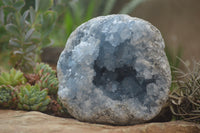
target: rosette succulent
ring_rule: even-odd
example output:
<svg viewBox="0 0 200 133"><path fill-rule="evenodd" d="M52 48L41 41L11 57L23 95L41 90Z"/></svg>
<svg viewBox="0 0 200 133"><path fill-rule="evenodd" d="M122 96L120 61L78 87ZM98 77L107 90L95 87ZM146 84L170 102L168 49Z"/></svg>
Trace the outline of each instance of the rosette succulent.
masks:
<svg viewBox="0 0 200 133"><path fill-rule="evenodd" d="M37 63L34 71L36 73L40 75L38 76L43 76L43 75L48 73L52 76L56 76L56 71L51 68L48 64L42 63Z"/></svg>
<svg viewBox="0 0 200 133"><path fill-rule="evenodd" d="M39 63L41 64L37 64L35 69L35 73L38 73L39 77L40 75L40 79L37 83L40 87L42 89L46 89L44 88L48 89L48 93L51 95L53 94L57 94L58 88L58 80L56 76L56 71L52 69L49 65L44 63Z"/></svg>
<svg viewBox="0 0 200 133"><path fill-rule="evenodd" d="M22 72L18 70L16 70L13 68L9 71L11 72L2 72L0 76L0 85L8 85L15 86L23 84L27 81L26 80Z"/></svg>
<svg viewBox="0 0 200 133"><path fill-rule="evenodd" d="M57 76L52 76L48 73L44 75L43 75L38 82L37 82L40 87L44 89L45 88L49 89L48 90L48 92L51 96L51 94L57 94L58 88L58 81L56 77Z"/></svg>
<svg viewBox="0 0 200 133"><path fill-rule="evenodd" d="M16 91L12 86L6 85L1 85L0 88L0 107L7 108L14 108L16 105L17 99L16 95Z"/></svg>
<svg viewBox="0 0 200 133"><path fill-rule="evenodd" d="M40 88L37 84L33 86L32 86L29 84L26 85L21 87L20 89L20 93L18 93L19 102L18 104L18 108L24 110L30 110L39 111L43 112L46 111L47 107L50 102L50 97L46 94L48 94L48 91L46 89L40 90Z"/></svg>

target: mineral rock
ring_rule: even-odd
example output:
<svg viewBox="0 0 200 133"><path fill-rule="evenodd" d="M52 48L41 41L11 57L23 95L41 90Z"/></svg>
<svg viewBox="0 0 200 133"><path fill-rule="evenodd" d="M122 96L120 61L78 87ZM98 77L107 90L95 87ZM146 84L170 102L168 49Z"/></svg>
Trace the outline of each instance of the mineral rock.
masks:
<svg viewBox="0 0 200 133"><path fill-rule="evenodd" d="M151 120L157 115L158 115L162 107L166 102L171 82L171 74L169 64L164 51L165 44L159 30L148 22L138 18L134 18L127 15L111 15L107 16L103 16L92 19L78 27L70 36L66 44L66 46L59 58L57 68L59 83L59 89L58 94L63 104L68 110L70 114L79 120L88 122L121 125L141 123Z"/></svg>

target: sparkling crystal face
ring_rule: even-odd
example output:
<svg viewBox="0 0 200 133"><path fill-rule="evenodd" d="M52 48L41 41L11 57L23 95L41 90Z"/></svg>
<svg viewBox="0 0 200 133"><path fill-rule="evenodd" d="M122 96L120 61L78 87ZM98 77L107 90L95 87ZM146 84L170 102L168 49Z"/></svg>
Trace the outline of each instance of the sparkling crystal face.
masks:
<svg viewBox="0 0 200 133"><path fill-rule="evenodd" d="M96 65L94 67L96 74L96 76L94 76L93 82L95 86L101 89L105 95L106 95L112 99L121 101L125 99L136 98L136 97L142 102L146 93L146 82L142 82L144 83L140 84L137 78L136 77L136 71L131 67L126 66L119 68L117 68L113 71L108 71L105 67L101 68L97 68L99 67Z"/></svg>
<svg viewBox="0 0 200 133"><path fill-rule="evenodd" d="M160 110L163 103L166 102L169 88L171 82L170 69L164 50L164 42L160 33L156 28L146 21L136 18L132 18L126 15L111 15L93 19L83 24L74 31L68 40L66 46L59 59L57 68L59 81L59 90L58 94L62 102L73 116L78 119L84 121L103 123L118 124L122 125L127 124L139 123L153 118Z"/></svg>
<svg viewBox="0 0 200 133"><path fill-rule="evenodd" d="M146 86L151 83L154 83L156 79L152 77L156 77L156 75L154 75L150 72L151 70L146 71L144 74L146 74L144 77L137 74L136 67L135 69L136 65L137 52L134 52L135 48L131 45L130 40L126 41L119 46L115 47L108 43L104 42L103 41L104 45L100 45L100 53L96 60L94 61L94 65L95 75L93 79L93 84L104 92L104 94L114 100L118 100L121 101L125 99L136 98L142 103L144 102L144 98L146 95ZM103 53L107 53L111 50L108 49L114 49L113 53L106 57L102 57L101 55L106 55ZM139 66L141 70L143 66ZM107 64L103 66L102 65L102 64Z"/></svg>

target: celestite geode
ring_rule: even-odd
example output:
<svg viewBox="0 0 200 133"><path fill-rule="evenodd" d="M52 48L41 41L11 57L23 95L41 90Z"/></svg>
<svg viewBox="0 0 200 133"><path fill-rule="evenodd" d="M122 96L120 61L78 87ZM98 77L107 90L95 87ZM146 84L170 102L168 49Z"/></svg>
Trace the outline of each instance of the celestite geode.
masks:
<svg viewBox="0 0 200 133"><path fill-rule="evenodd" d="M64 50L60 56L57 67L59 83L59 89L58 94L61 101L68 110L70 114L79 120L88 122L121 125L133 124L145 122L153 118L158 115L162 107L166 102L171 81L171 74L169 64L164 49L165 45L162 36L158 29L146 21L138 18L134 18L127 15L110 15L94 18L79 26L69 37Z"/></svg>

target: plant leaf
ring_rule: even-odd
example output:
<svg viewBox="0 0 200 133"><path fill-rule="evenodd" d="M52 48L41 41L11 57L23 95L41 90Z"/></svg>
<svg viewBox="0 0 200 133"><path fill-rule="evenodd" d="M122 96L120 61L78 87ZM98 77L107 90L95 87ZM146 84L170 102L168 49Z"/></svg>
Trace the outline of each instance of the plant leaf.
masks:
<svg viewBox="0 0 200 133"><path fill-rule="evenodd" d="M71 6L73 14L74 19L75 21L74 22L75 26L77 26L81 24L83 20L82 20L84 9L83 7L82 9L82 4L80 2L82 1L78 1L75 3L76 2L71 2L70 6Z"/></svg>
<svg viewBox="0 0 200 133"><path fill-rule="evenodd" d="M33 51L37 48L36 45L29 45L31 46L26 49L26 53L32 52Z"/></svg>
<svg viewBox="0 0 200 133"><path fill-rule="evenodd" d="M53 0L35 0L36 11L40 12L44 12L48 10L53 4Z"/></svg>
<svg viewBox="0 0 200 133"><path fill-rule="evenodd" d="M28 31L25 35L25 41L27 41L31 36L35 30L36 29L32 28L29 30Z"/></svg>
<svg viewBox="0 0 200 133"><path fill-rule="evenodd" d="M13 48L14 47L20 48L20 41L16 39L10 39L9 42L9 46L10 44Z"/></svg>
<svg viewBox="0 0 200 133"><path fill-rule="evenodd" d="M44 13L42 21L42 25L41 30L43 38L44 37L48 36L49 34L52 30L55 24L55 22L57 18L57 16L56 12L52 11L48 11Z"/></svg>
<svg viewBox="0 0 200 133"><path fill-rule="evenodd" d="M16 25L12 24L7 24L6 26L6 30L10 33L14 35L20 35L19 31Z"/></svg>
<svg viewBox="0 0 200 133"><path fill-rule="evenodd" d="M93 15L95 7L96 1L95 0L91 0L89 3L86 13L85 21L87 21L93 17Z"/></svg>
<svg viewBox="0 0 200 133"><path fill-rule="evenodd" d="M13 1L14 0L3 0L4 5L9 6L7 5L12 5Z"/></svg>
<svg viewBox="0 0 200 133"><path fill-rule="evenodd" d="M14 51L13 53L14 55L19 54L23 55L25 53L21 51Z"/></svg>
<svg viewBox="0 0 200 133"><path fill-rule="evenodd" d="M33 24L35 20L36 14L35 10L31 7L30 8L29 12L30 10L30 19L32 24Z"/></svg>
<svg viewBox="0 0 200 133"><path fill-rule="evenodd" d="M23 18L25 21L30 11L28 10L24 12L23 14Z"/></svg>
<svg viewBox="0 0 200 133"><path fill-rule="evenodd" d="M45 47L53 45L53 41L52 41L48 38L46 38L42 40L42 46Z"/></svg>
<svg viewBox="0 0 200 133"><path fill-rule="evenodd" d="M3 8L0 8L0 24L4 25L4 13Z"/></svg>
<svg viewBox="0 0 200 133"><path fill-rule="evenodd" d="M113 8L116 1L117 0L108 0L105 6L105 8L103 12L103 15L108 15L111 11Z"/></svg>
<svg viewBox="0 0 200 133"><path fill-rule="evenodd" d="M65 22L66 31L67 35L68 38L73 29L73 18L69 10L66 12L64 23Z"/></svg>
<svg viewBox="0 0 200 133"><path fill-rule="evenodd" d="M140 4L146 0L131 0L131 1L127 3L124 7L125 8L121 8L123 9L118 13L123 14L127 14L131 12Z"/></svg>
<svg viewBox="0 0 200 133"><path fill-rule="evenodd" d="M19 0L15 2L13 6L13 7L19 11L23 8L25 4L24 0Z"/></svg>
<svg viewBox="0 0 200 133"><path fill-rule="evenodd" d="M15 13L11 12L7 14L6 17L6 23L14 23L12 22L14 17L13 18L14 14Z"/></svg>

